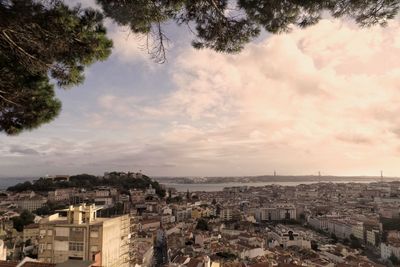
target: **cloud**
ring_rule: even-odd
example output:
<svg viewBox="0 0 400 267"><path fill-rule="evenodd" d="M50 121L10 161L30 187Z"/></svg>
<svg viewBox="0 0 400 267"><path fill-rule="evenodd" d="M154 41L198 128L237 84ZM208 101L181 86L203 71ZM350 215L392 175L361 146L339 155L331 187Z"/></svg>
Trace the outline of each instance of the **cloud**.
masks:
<svg viewBox="0 0 400 267"><path fill-rule="evenodd" d="M164 84L161 79L159 84L160 90L129 97L123 92L112 90L97 96L97 109L82 119L82 128L88 130L75 139L65 134L58 138L43 137L35 139L23 139L28 148L36 151L42 156L29 163L31 170L48 169L64 172L91 172L100 173L111 169L134 170L141 169L153 175L246 175L271 173L277 169L279 173L296 174L315 173L320 170L332 174L373 174L384 168L386 174L398 175L400 133L399 129L400 75L400 63L395 55L400 54L399 38L400 27L397 21L385 28L377 27L361 29L337 20L324 20L318 24L304 30L294 30L291 34L273 35L257 43L249 44L243 52L237 55L219 54L209 50L182 49L177 57L168 62L167 74L163 73L173 84L173 90L162 91ZM123 42L119 32L113 32L117 36L115 53L120 62L131 61L135 64L143 61L143 51L139 51L131 42ZM0 167L16 165L10 161L10 157L0 156ZM157 72L150 72L144 78L153 79ZM21 156L18 164L22 164L26 156Z"/></svg>
<svg viewBox="0 0 400 267"><path fill-rule="evenodd" d="M163 166L166 158L174 172L186 173L207 168L199 172L222 174L233 167L241 166L245 173L262 173L280 167L289 172L308 172L318 166L334 173L360 171L368 164L367 172L383 166L394 172L397 165L399 135L397 129L400 94L400 63L392 59L391 55L400 53L396 37L400 32L399 23L394 23L385 28L378 27L363 29L335 20L324 20L317 25L303 30L296 30L289 34L271 36L258 43L249 44L241 54L235 55L220 54L207 50L186 49L171 63L169 75L176 88L164 97L157 96L131 97L108 94L98 98L101 114L96 116L94 122L104 120L118 129L126 129L131 125L139 131L140 123L152 121L160 129L142 137L145 142L153 145L141 147L136 154L129 154L129 158L149 160L154 167L158 161Z"/></svg>
<svg viewBox="0 0 400 267"><path fill-rule="evenodd" d="M127 65L134 65L141 64L141 66L147 68L148 70L152 70L156 69L158 64L153 61L148 51L147 35L143 34L133 33L128 26L119 26L114 22L107 18L106 23L105 23L108 29L108 36L113 40L113 46L112 57L117 59L121 63Z"/></svg>
<svg viewBox="0 0 400 267"><path fill-rule="evenodd" d="M105 94L98 98L98 104L101 110L103 111L101 116L96 115L95 121L99 122L98 121L102 118L109 116L122 119L124 121L131 119L138 120L154 120L168 116L173 115L173 110L169 110L165 108L159 108L160 103L154 101L149 97L134 97L136 96L125 97L117 96L109 94Z"/></svg>
<svg viewBox="0 0 400 267"><path fill-rule="evenodd" d="M98 9L102 8L96 3L96 0L69 0L64 2L71 7L75 7L75 6L79 5L83 8L91 8Z"/></svg>
<svg viewBox="0 0 400 267"><path fill-rule="evenodd" d="M398 149L399 138L393 130L399 122L397 114L400 97L400 63L392 56L400 53L396 39L400 32L399 23L394 22L386 28L377 27L361 29L336 20L324 20L319 24L304 30L296 30L290 34L273 36L257 44L250 44L240 55L225 55L206 50L198 51L188 50L178 57L172 76L177 88L164 102L165 106L187 116L190 125L196 127L190 132L198 132L199 140L219 140L208 146L210 150L216 151L215 155L224 155L226 162L238 153L242 155L242 165L247 166L255 165L260 172L272 164L291 165L288 169L307 170L321 166L334 173L340 166L342 172L361 171L364 165L366 171L384 166L395 174L398 163ZM177 141L182 138L182 145L187 143L187 125L183 130L178 126L169 131ZM266 149L274 150L277 161L270 158ZM211 129L204 121L212 124ZM263 165L266 160L272 163Z"/></svg>
<svg viewBox="0 0 400 267"><path fill-rule="evenodd" d="M11 145L9 149L9 153L19 155L25 155L29 156L34 155L39 155L39 152L34 149L23 146L17 145Z"/></svg>
<svg viewBox="0 0 400 267"><path fill-rule="evenodd" d="M372 139L365 136L354 134L342 134L337 136L337 139L341 141L356 144L365 144L369 145L373 143L373 141Z"/></svg>

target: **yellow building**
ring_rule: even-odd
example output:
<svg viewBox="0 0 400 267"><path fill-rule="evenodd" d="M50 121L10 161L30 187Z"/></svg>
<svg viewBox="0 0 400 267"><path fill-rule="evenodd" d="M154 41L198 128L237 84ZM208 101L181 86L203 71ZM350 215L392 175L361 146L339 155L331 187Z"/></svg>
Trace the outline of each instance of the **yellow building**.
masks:
<svg viewBox="0 0 400 267"><path fill-rule="evenodd" d="M84 204L76 207L71 206L67 209L61 211L44 219L40 222L39 235L39 248L38 259L43 262L60 263L70 259L94 261L94 266L102 266L106 267L119 266L124 267L129 265L129 243L128 241L130 221L129 215L124 215L112 218L99 218L95 215L98 209L93 205L87 206ZM60 212L66 212L67 216L60 216Z"/></svg>
<svg viewBox="0 0 400 267"><path fill-rule="evenodd" d="M202 217L202 210L199 208L194 208L193 210L192 208L192 213L191 215L193 219L198 219Z"/></svg>

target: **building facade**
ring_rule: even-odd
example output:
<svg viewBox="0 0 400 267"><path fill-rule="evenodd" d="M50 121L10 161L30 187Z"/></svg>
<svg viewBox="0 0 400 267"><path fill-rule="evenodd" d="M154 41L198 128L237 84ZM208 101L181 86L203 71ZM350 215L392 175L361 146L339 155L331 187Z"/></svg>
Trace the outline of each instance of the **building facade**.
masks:
<svg viewBox="0 0 400 267"><path fill-rule="evenodd" d="M70 259L94 261L94 266L102 266L106 267L119 266L129 266L129 245L128 241L130 220L129 215L125 215L112 218L99 218L96 216L97 208L93 205L87 206L83 204L75 207L71 206L67 209L62 211L67 213L67 217L63 217L58 214L52 215L40 222L39 233L39 246L38 259L43 262L56 263L60 263Z"/></svg>

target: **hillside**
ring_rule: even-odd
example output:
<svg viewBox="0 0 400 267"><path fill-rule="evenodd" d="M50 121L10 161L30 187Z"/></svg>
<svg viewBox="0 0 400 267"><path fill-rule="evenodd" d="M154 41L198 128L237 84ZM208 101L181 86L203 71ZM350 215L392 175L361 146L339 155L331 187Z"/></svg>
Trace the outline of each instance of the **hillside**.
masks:
<svg viewBox="0 0 400 267"><path fill-rule="evenodd" d="M112 186L118 188L123 193L128 193L129 189L143 189L148 188L150 184L155 188L157 194L161 197L165 197L165 190L161 188L160 184L156 181L154 181L146 175L142 175L142 177L138 178L129 175L125 176L113 175L111 172L111 176L107 178L86 174L82 174L71 176L68 181L53 181L52 179L42 178L32 182L28 181L16 184L7 188L7 191L16 192L21 192L31 190L37 192L47 192L62 188L69 188L74 187L79 188L92 189L99 186Z"/></svg>

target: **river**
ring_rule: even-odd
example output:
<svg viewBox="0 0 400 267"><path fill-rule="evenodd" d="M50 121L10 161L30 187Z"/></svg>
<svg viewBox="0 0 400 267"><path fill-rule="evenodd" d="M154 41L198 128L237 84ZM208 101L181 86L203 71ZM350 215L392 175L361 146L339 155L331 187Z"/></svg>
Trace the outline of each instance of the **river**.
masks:
<svg viewBox="0 0 400 267"><path fill-rule="evenodd" d="M171 187L175 189L180 192L185 192L188 190L192 192L195 191L207 191L205 192L222 191L226 187L245 186L260 187L268 185L273 185L273 184L285 186L296 186L302 184L310 184L317 183L317 181L286 181L284 182L260 182L240 183L236 182L228 183L211 183L213 184L205 183L182 184L176 183L165 183L159 182L167 187ZM345 181L342 180L338 181L328 181L326 182L339 183L350 183L352 182L357 183L368 183L377 181L375 180L365 180ZM325 182L324 180L320 182Z"/></svg>

